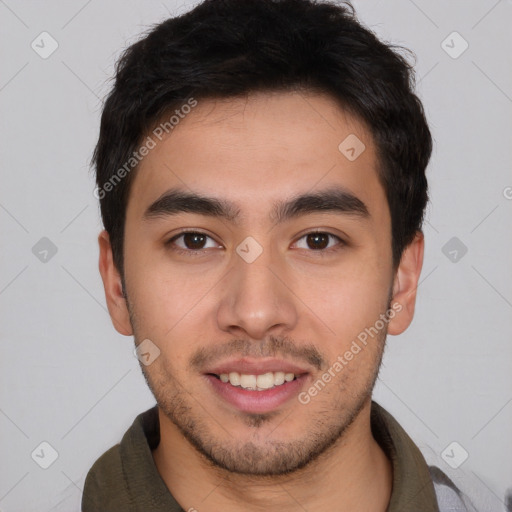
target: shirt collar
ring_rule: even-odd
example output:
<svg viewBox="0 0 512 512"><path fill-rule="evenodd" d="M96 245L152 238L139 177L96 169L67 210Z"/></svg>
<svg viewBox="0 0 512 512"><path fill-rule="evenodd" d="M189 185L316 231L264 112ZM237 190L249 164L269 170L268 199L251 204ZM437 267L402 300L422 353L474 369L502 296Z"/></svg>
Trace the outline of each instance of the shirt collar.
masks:
<svg viewBox="0 0 512 512"><path fill-rule="evenodd" d="M392 463L393 471L393 487L390 501L387 512L401 512L407 510L426 512L439 512L435 490L426 461L418 448L408 435L391 414L375 402L372 402L371 415L371 422L372 434Z"/></svg>

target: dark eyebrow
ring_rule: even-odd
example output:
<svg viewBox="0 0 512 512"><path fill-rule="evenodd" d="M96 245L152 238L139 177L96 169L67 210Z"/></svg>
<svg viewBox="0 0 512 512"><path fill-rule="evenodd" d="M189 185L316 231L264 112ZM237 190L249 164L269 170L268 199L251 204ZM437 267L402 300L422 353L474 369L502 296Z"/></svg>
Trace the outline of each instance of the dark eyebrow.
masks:
<svg viewBox="0 0 512 512"><path fill-rule="evenodd" d="M339 213L347 215L351 215L362 218L368 218L370 215L366 205L360 199L350 192L340 187L332 187L312 193L303 194L293 197L285 202L280 202L275 204L271 217L274 222L279 223L283 222L292 218L311 213Z"/></svg>
<svg viewBox="0 0 512 512"><path fill-rule="evenodd" d="M335 212L362 218L369 218L369 212L365 204L358 198L350 192L340 187L331 187L312 193L307 193L296 196L286 201L275 203L270 217L273 222L278 223L307 214L314 213ZM146 220L174 215L181 213L194 213L214 217L221 217L231 222L236 222L239 216L239 208L229 201L188 192L181 189L170 189L148 207L142 217Z"/></svg>
<svg viewBox="0 0 512 512"><path fill-rule="evenodd" d="M158 217L174 215L185 212L198 214L215 217L221 217L233 222L238 217L239 211L233 204L227 201L200 195L195 193L190 193L180 189L171 189L164 194L147 208L143 216L145 220Z"/></svg>

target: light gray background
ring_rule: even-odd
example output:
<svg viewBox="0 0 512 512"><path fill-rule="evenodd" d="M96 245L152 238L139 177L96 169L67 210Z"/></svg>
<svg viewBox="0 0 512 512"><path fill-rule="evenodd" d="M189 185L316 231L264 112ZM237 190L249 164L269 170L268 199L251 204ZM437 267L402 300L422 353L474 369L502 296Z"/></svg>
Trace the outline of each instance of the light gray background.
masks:
<svg viewBox="0 0 512 512"><path fill-rule="evenodd" d="M132 352L133 340L116 333L109 320L97 266L97 234L101 228L92 175L88 165L98 133L101 100L107 93L115 59L126 45L135 41L149 26L196 4L134 0L44 1L0 0L0 62L1 154L0 223L1 227L0 296L1 367L0 376L0 511L78 510L85 474L99 455L119 440L136 415L154 404ZM430 461L437 464L471 496L480 510L503 511L505 490L512 485L512 314L512 238L510 234L512 203L511 147L512 81L510 61L512 8L511 0L466 1L354 1L360 19L385 39L411 48L417 55L418 93L423 100L436 142L429 172L431 199L426 226L426 254L415 322L403 336L390 338L375 397L402 423ZM41 58L30 46L43 30L49 32L60 46L48 59ZM45 471L30 456L43 440L51 444L58 453L58 459ZM456 30L470 45L456 60L446 53L441 43ZM42 237L50 238L59 251L45 263L39 260L31 250ZM441 250L453 236L465 244L469 252L453 263ZM440 455L453 440L461 445L448 452L455 461L467 451L470 457L457 469L452 469ZM456 52L463 42L452 37L445 42Z"/></svg>

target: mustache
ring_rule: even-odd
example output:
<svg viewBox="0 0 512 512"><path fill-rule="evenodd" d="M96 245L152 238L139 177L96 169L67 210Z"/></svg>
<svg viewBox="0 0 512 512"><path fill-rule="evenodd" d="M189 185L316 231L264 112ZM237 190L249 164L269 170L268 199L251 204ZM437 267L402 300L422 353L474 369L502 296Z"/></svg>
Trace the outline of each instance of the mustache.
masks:
<svg viewBox="0 0 512 512"><path fill-rule="evenodd" d="M282 357L285 359L292 359L296 361L305 361L310 365L319 370L326 367L326 361L314 345L310 344L304 345L298 345L290 339L286 337L280 337L270 336L259 342L248 339L236 339L219 346L209 346L198 349L193 355L190 361L190 366L192 370L202 370L207 364L211 364L228 356L237 355L241 357Z"/></svg>

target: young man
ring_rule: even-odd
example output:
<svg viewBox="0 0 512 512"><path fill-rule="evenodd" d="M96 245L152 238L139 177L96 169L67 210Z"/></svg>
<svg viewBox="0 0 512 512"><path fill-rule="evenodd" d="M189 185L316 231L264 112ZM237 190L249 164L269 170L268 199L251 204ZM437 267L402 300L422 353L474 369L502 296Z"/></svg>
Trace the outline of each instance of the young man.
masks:
<svg viewBox="0 0 512 512"><path fill-rule="evenodd" d="M104 106L100 135L94 157L104 230L100 235L100 269L112 322L120 334L134 336L141 368L158 405L139 415L120 442L97 460L86 478L82 512L135 511L370 511L375 512L467 510L459 491L438 468L429 468L416 446L391 415L371 399L387 334L401 334L412 321L423 256L422 220L427 198L425 171L433 144L420 102L411 89L412 72L406 61L357 22L350 6L304 0L207 0L185 15L165 21L126 51L118 66L115 85Z"/></svg>

